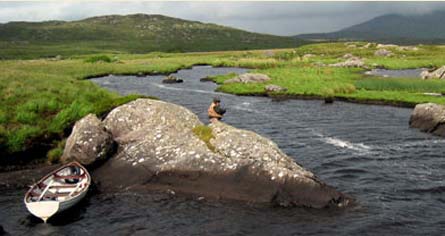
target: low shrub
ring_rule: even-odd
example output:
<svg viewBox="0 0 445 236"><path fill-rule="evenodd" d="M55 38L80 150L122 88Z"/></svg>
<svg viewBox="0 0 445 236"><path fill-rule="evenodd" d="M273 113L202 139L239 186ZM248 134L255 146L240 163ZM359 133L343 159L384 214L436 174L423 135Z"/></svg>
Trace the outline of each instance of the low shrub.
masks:
<svg viewBox="0 0 445 236"><path fill-rule="evenodd" d="M109 63L116 62L117 60L116 58L112 58L106 55L100 55L96 56L93 56L89 58L88 58L84 61L88 63L93 63L102 62Z"/></svg>
<svg viewBox="0 0 445 236"><path fill-rule="evenodd" d="M52 164L57 163L59 162L61 157L63 154L64 148L66 143L66 139L63 140L58 142L57 141L55 148L51 149L47 154L47 161Z"/></svg>

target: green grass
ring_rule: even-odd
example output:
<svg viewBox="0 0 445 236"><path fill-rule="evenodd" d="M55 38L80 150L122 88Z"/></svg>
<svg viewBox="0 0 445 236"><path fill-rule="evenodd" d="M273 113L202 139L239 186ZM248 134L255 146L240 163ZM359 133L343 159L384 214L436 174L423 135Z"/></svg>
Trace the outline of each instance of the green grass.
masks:
<svg viewBox="0 0 445 236"><path fill-rule="evenodd" d="M213 134L212 133L212 129L209 127L204 125L200 125L193 128L193 130L192 130L195 135L204 142L211 151L215 151L215 147L210 143L210 140L214 138Z"/></svg>
<svg viewBox="0 0 445 236"><path fill-rule="evenodd" d="M392 69L403 69L425 67L439 67L445 64L445 48L441 46L417 46L419 51L399 51L394 49L395 57L382 57L374 56L375 46L370 48L361 48L366 42L356 42L357 48L349 48L343 43L326 43L306 45L293 50L281 50L269 58L275 58L275 63L269 66L257 68L254 72L267 74L272 80L259 84L224 84L225 80L233 78L234 74L210 77L213 81L219 84L218 90L224 92L240 95L265 95L264 87L268 84L275 84L286 88L289 90L274 95L326 97L335 97L352 101L376 102L397 105L403 104L413 106L418 103L433 102L445 104L445 98L435 97L421 94L427 92L443 93L445 82L436 80L404 79L387 79L371 78L363 75L364 70L355 68L338 68L325 66L319 67L317 63L329 64L344 61L343 57L347 52L364 59L367 67L372 68L376 65ZM304 54L314 54L312 58L303 59ZM257 55L256 58L264 58Z"/></svg>
<svg viewBox="0 0 445 236"><path fill-rule="evenodd" d="M404 91L416 93L426 92L433 93L445 93L445 81L441 80L425 80L417 79L379 78L364 78L366 79L357 80L355 84L358 89L372 90L377 91Z"/></svg>
<svg viewBox="0 0 445 236"><path fill-rule="evenodd" d="M93 63L102 62L109 63L116 62L117 60L117 58L115 57L112 58L112 57L105 55L95 55L97 56L93 56L86 59L85 62Z"/></svg>
<svg viewBox="0 0 445 236"><path fill-rule="evenodd" d="M287 91L279 94L288 95L297 95L330 97L336 94L344 94L356 92L355 91L354 81L360 78L359 72L362 70L358 69L339 68L323 67L314 67L306 65L298 67L285 67L256 70L256 72L266 74L273 79L265 83L259 84L254 83L248 84L222 84L225 80L233 78L235 75L231 74L227 75L211 77L212 80L221 85L218 89L220 91L241 95L256 94L265 94L264 87L269 84L274 84L288 89Z"/></svg>

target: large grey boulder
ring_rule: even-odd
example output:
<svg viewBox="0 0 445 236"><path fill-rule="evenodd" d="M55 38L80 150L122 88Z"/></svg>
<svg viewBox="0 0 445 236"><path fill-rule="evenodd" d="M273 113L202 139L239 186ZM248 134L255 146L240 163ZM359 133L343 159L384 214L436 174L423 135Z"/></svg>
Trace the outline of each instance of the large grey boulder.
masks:
<svg viewBox="0 0 445 236"><path fill-rule="evenodd" d="M95 162L103 160L110 156L110 155L114 149L114 142L110 133L106 131L100 120L93 114L89 114L75 123L74 127L70 136L68 137L63 154L61 158L62 162L77 161L84 165L90 165L95 163Z"/></svg>
<svg viewBox="0 0 445 236"><path fill-rule="evenodd" d="M139 131L148 129L151 127L168 127L172 126L179 130L189 130L196 126L201 124L197 116L187 109L183 107L174 104L156 100L148 99L139 99L113 109L104 120L103 123L108 131L112 133L113 137L117 139L135 131Z"/></svg>
<svg viewBox="0 0 445 236"><path fill-rule="evenodd" d="M428 70L422 71L421 75L420 75L422 79L445 79L445 66L443 66L439 68L438 69L431 72L427 71Z"/></svg>
<svg viewBox="0 0 445 236"><path fill-rule="evenodd" d="M225 84L234 83L260 83L265 82L271 80L271 78L264 74L254 73L247 73L239 75L237 77L224 81Z"/></svg>
<svg viewBox="0 0 445 236"><path fill-rule="evenodd" d="M188 110L180 106L160 101L145 99L139 99L114 109L103 122L119 144L118 153L93 173L94 179L99 182L99 188L104 191L136 190L140 189L172 192L217 199L227 199L245 201L255 203L269 203L287 206L293 205L320 208L332 206L340 207L348 204L352 199L323 183L312 173L304 169L279 149L275 143L253 132L238 129L220 122L205 126L199 121L198 117ZM207 131L213 137L208 140L200 138L196 132L197 128Z"/></svg>
<svg viewBox="0 0 445 236"><path fill-rule="evenodd" d="M445 137L445 106L432 103L427 103L423 104L417 104L411 115L409 123L410 127L417 128L424 132L433 133L433 134Z"/></svg>

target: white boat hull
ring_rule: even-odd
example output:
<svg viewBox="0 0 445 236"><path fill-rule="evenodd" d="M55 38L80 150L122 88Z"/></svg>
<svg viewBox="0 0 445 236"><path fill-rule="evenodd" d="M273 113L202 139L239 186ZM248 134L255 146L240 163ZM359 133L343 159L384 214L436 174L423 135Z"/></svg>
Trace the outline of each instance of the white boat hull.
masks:
<svg viewBox="0 0 445 236"><path fill-rule="evenodd" d="M42 219L45 223L48 219L59 211L59 202L53 201L47 201L45 202L34 202L26 203L26 206L29 212L33 214L33 215Z"/></svg>

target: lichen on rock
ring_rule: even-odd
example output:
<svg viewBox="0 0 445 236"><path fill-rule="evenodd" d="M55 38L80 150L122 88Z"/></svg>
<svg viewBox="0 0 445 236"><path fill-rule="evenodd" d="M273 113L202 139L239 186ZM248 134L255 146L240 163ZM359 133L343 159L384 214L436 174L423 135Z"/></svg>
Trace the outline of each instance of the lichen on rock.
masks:
<svg viewBox="0 0 445 236"><path fill-rule="evenodd" d="M199 121L198 117L188 110L180 106L160 101L145 99L139 99L116 108L108 114L103 123L119 146L115 155L103 165L93 172L93 176L103 191L116 191L138 189L157 190L196 195L207 198L226 199L259 203L277 204L284 206L303 206L319 208L334 206L346 206L352 199L323 183L312 173L306 170L279 149L274 142L253 132L239 129L221 122L216 122L206 126ZM206 139L197 133L198 129L205 130Z"/></svg>
<svg viewBox="0 0 445 236"><path fill-rule="evenodd" d="M110 133L108 133L100 120L93 114L89 114L80 120L74 125L72 133L67 140L63 154L61 158L62 162L66 162L74 160L79 162L84 165L91 165L99 161L105 160L113 152L114 146L114 141Z"/></svg>

